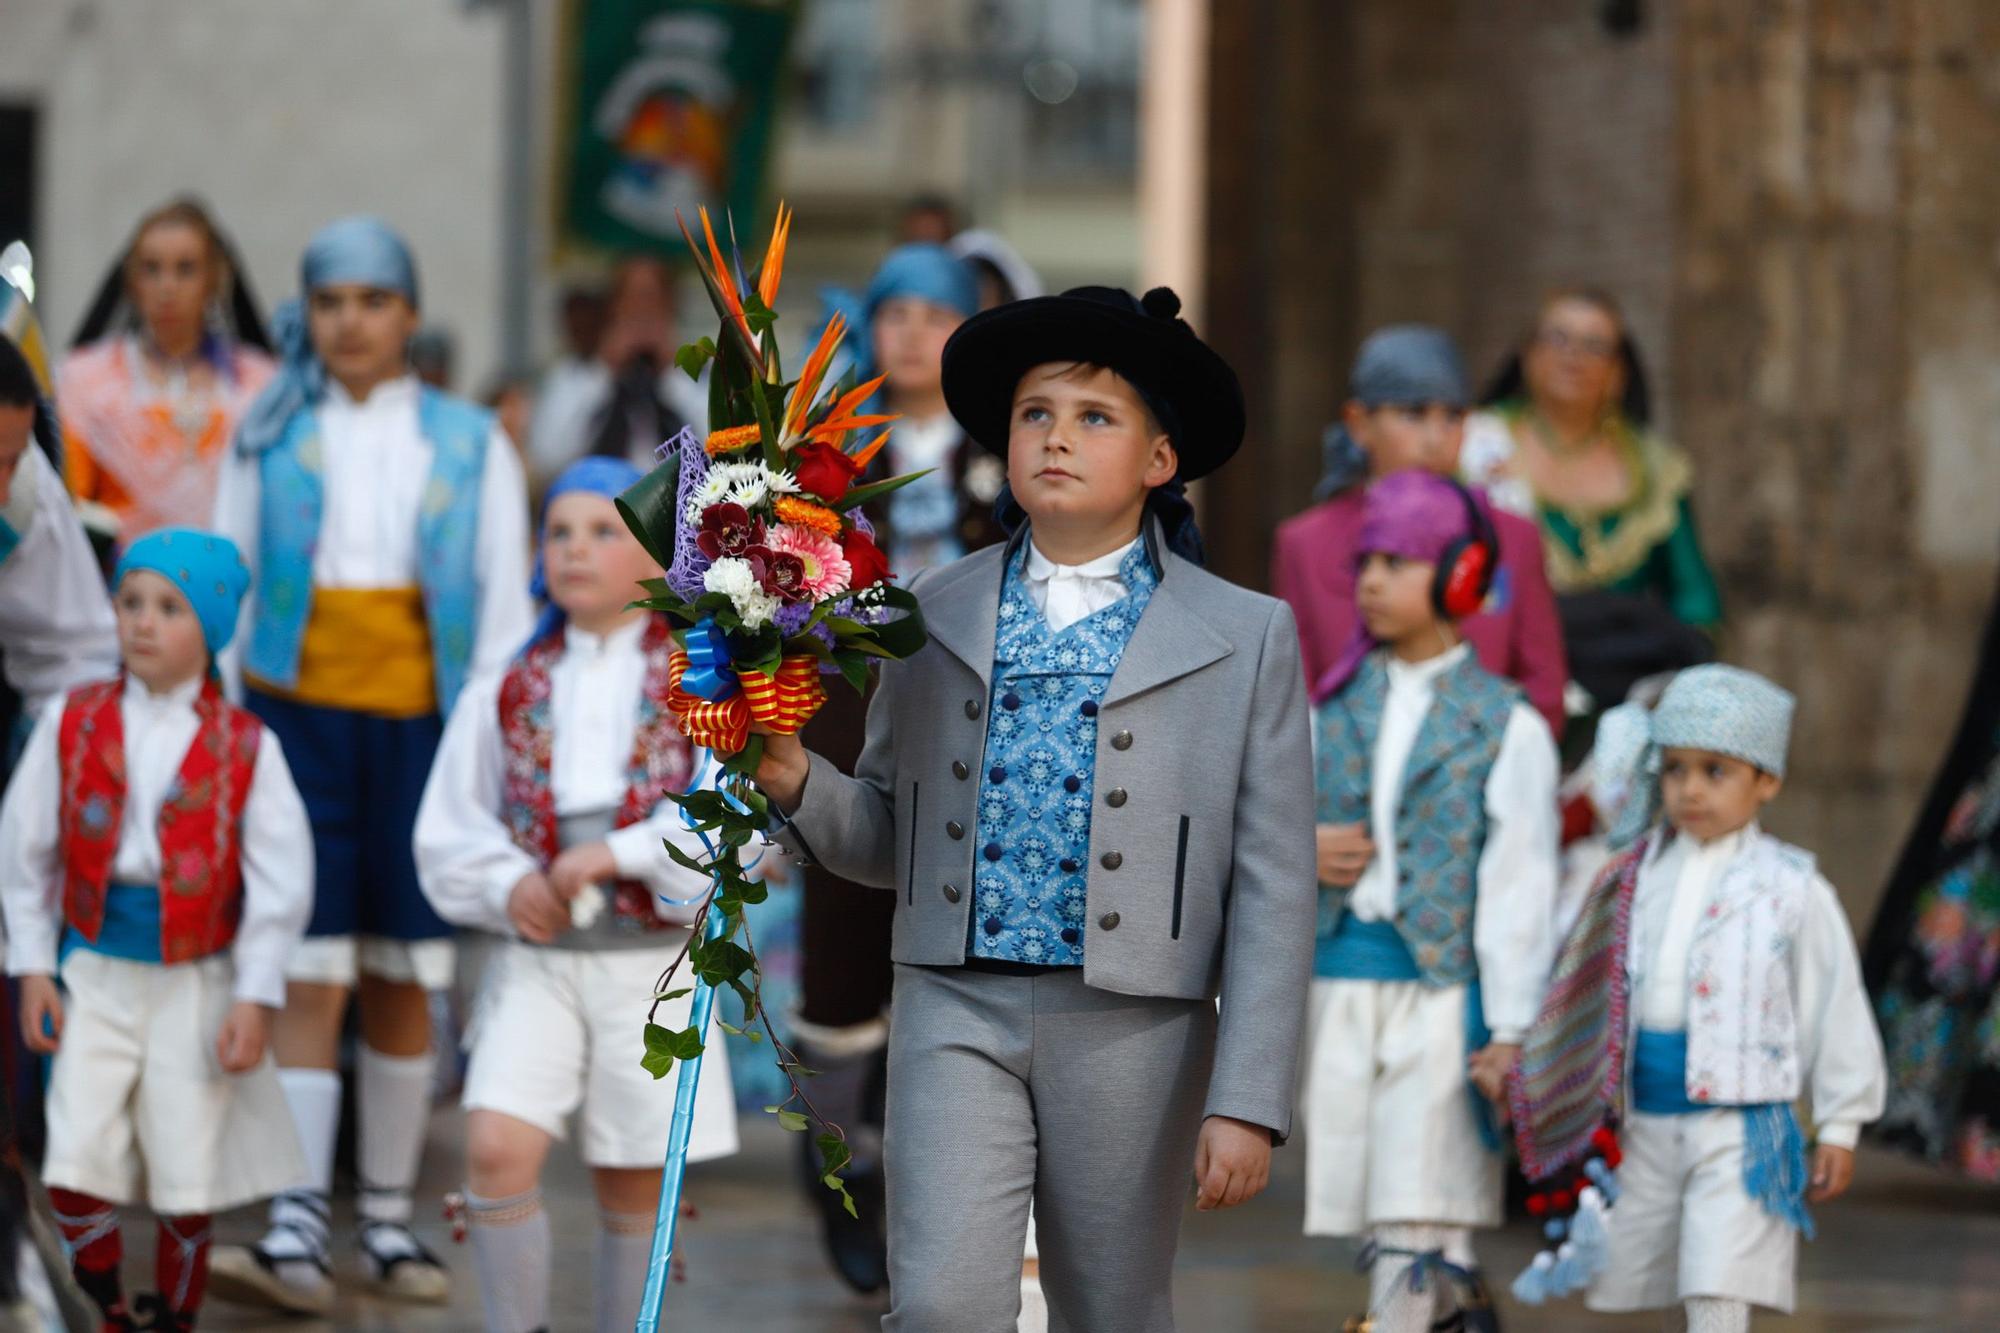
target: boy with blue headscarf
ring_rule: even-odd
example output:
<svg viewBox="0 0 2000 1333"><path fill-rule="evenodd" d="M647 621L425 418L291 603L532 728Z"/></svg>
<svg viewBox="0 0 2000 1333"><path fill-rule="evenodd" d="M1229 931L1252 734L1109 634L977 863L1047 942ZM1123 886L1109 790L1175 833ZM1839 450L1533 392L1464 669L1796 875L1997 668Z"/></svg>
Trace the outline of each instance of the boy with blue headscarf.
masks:
<svg viewBox="0 0 2000 1333"><path fill-rule="evenodd" d="M663 574L619 516L612 500L642 475L622 458L592 457L574 463L555 479L544 505L537 590L549 603L537 631L502 673L475 680L452 715L418 814L414 846L424 891L441 915L458 925L497 933L508 941L485 975L465 1086L469 1227L488 1331L522 1333L550 1327L551 1229L539 1186L542 1165L574 1116L580 1153L592 1170L600 1217L594 1286L598 1333L623 1333L639 1314L675 1092L641 1066L635 1025L662 975L683 949L708 882L676 864L666 846L698 859L706 853L667 795L688 788L697 760L667 707L674 642L666 616L629 608L639 580ZM716 1043L707 1058L723 1062L701 1085L688 1157L694 1162L729 1155L737 1145L726 1050ZM691 1000L686 993L660 1005L659 1023L685 1027Z"/></svg>
<svg viewBox="0 0 2000 1333"><path fill-rule="evenodd" d="M244 420L219 482L218 526L238 539L255 577L236 654L224 666L251 709L284 740L313 820L319 892L278 1034L286 1090L308 1158L310 1188L280 1197L259 1247L217 1252L217 1287L308 1313L330 1308L328 1193L341 1096L336 1055L346 1001L358 982L362 1037L358 1057L360 1259L367 1277L392 1296L440 1302L449 1296L448 1274L408 1229L429 1104L432 1066L427 992L451 982L451 929L423 899L411 855L412 820L447 713L472 674L502 665L528 632L526 494L517 453L486 411L418 383L406 354L420 317L417 273L406 243L380 220L355 216L328 225L309 242L300 265L304 304L288 302L276 319L284 365Z"/></svg>
<svg viewBox="0 0 2000 1333"><path fill-rule="evenodd" d="M298 1183L304 1166L267 1046L273 1011L284 1002L285 966L311 911L313 876L309 823L277 736L223 698L211 664L231 638L249 575L233 544L213 533L166 527L131 544L116 572L116 616L122 674L75 690L38 722L0 813L0 901L6 920L8 970L20 979L22 1036L31 1051L55 1056L48 1094L48 1144L42 1173L80 1285L100 1308L104 1329L192 1329L206 1281L210 1216ZM140 1298L138 1326L120 1288L119 1206L146 1203L158 1215L157 1294Z"/></svg>
<svg viewBox="0 0 2000 1333"><path fill-rule="evenodd" d="M1530 1300L1588 1283L1588 1307L1612 1313L1662 1309L1664 1326L1699 1333L1745 1333L1755 1305L1790 1313L1795 1303L1798 1239L1814 1235L1807 1205L1833 1201L1849 1187L1860 1129L1884 1111L1885 1060L1846 915L1812 854L1763 832L1760 812L1783 788L1795 700L1787 690L1744 668L1709 663L1677 674L1650 715L1631 703L1607 712L1606 723L1636 728L1644 742L1624 758L1640 840L1603 870L1561 950L1511 1091L1517 1142L1529 1177L1555 1185L1577 1181L1592 1147L1605 1148L1616 1178L1593 1173L1601 1197L1579 1200L1567 1243L1539 1257L1514 1290ZM1810 1152L1794 1108L1809 1101L1815 1142ZM1596 1244L1585 1244L1590 1214L1601 1218Z"/></svg>

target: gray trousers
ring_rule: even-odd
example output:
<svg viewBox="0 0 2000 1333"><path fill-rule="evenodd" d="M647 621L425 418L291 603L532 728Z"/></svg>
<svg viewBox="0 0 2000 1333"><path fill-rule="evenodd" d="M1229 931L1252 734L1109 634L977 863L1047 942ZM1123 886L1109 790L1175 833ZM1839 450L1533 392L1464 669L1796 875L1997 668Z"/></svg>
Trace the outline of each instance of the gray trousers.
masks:
<svg viewBox="0 0 2000 1333"><path fill-rule="evenodd" d="M1019 1306L1021 1261L1031 1198L1036 1211L1042 1279L1053 1333L1172 1333L1171 1275L1213 1056L1217 1017L1211 1002L1121 995L1086 987L1079 967L1022 977L899 963L895 969L885 1135L892 1307L882 1326L891 1333L1014 1333Z"/></svg>

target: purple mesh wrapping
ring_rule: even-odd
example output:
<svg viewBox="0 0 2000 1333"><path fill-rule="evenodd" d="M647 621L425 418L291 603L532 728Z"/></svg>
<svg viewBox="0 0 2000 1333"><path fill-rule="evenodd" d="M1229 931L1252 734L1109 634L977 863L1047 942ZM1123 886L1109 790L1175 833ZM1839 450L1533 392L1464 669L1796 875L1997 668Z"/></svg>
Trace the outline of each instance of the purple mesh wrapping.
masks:
<svg viewBox="0 0 2000 1333"><path fill-rule="evenodd" d="M676 499L675 549L672 563L666 573L667 584L675 593L690 603L705 594L703 576L712 563L697 546L698 528L687 521L686 511L689 503L708 474L709 461L702 442L690 427L684 427L677 435L662 445L657 452L663 458L677 447L681 458Z"/></svg>

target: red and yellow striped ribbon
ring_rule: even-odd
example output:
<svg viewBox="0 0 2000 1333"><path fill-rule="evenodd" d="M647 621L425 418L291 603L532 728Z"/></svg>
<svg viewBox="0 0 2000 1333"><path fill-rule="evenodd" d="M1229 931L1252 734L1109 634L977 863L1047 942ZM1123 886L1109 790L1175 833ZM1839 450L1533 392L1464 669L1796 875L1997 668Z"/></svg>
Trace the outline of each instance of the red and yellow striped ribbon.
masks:
<svg viewBox="0 0 2000 1333"><path fill-rule="evenodd" d="M777 734L788 735L798 732L827 699L817 658L802 654L784 658L775 674L739 669L738 676L742 691L740 697L748 700L751 716Z"/></svg>

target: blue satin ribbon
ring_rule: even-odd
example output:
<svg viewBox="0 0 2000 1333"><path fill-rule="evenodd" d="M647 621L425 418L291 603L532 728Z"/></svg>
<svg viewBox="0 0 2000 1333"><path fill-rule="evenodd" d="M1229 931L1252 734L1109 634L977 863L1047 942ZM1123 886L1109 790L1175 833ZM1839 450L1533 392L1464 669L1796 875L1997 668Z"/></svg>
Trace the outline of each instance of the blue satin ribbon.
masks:
<svg viewBox="0 0 2000 1333"><path fill-rule="evenodd" d="M672 1120L640 1313L635 1324L635 1333L657 1333L668 1288L694 1111L704 1055L680 1062ZM690 1025L707 1042L715 988L697 977L690 1003ZM715 763L712 751L702 750L696 774L687 790L696 791L709 784ZM711 860L718 856L716 845L684 807L680 812L685 826L696 834ZM705 919L704 939L711 942L721 937L724 927L723 913L711 911ZM724 799L740 814L748 809L739 799L724 790ZM720 885L720 875L711 871L711 887L701 897ZM701 899L678 900L659 896L677 905L691 905ZM762 851L744 869L754 869L763 857Z"/></svg>
<svg viewBox="0 0 2000 1333"><path fill-rule="evenodd" d="M685 650L689 659L689 667L681 681L681 689L710 702L719 702L734 695L738 688L737 677L730 665L730 658L724 633L712 618L704 618L688 631L685 640Z"/></svg>

